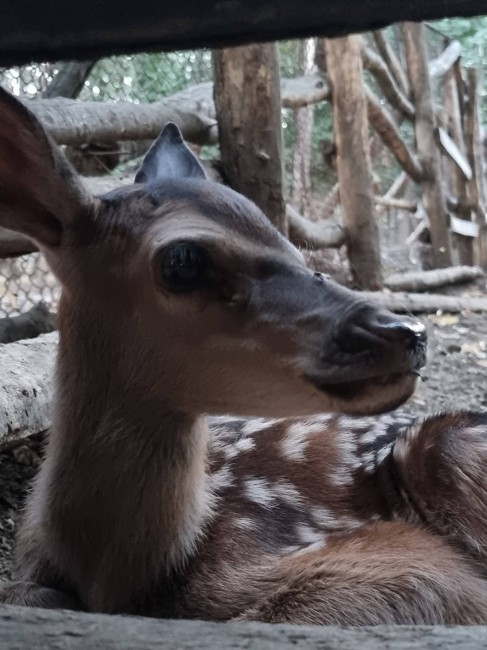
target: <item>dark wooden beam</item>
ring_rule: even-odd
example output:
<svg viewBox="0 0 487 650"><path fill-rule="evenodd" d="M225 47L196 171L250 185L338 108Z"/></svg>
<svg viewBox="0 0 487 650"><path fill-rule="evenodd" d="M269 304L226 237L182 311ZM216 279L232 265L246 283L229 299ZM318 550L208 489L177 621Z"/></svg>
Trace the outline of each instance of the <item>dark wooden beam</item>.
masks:
<svg viewBox="0 0 487 650"><path fill-rule="evenodd" d="M314 35L333 36L379 28L398 21L419 21L445 17L478 15L486 12L485 0L408 0L370 0L366 3L361 0L308 0L304 2L297 0L207 0L181 0L177 2L146 0L135 2L131 0L83 0L66 0L62 4L57 0L44 0L44 2L8 2L8 10L2 12L2 37L0 41L0 66L26 63L30 61L50 61L66 59L86 60L116 53L157 50L170 50L230 46L252 42L304 37Z"/></svg>

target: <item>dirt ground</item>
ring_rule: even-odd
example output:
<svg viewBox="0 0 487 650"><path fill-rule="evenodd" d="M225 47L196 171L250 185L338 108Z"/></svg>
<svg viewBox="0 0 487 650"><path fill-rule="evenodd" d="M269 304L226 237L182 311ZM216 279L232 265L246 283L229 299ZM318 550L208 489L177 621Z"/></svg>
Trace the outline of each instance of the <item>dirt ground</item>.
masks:
<svg viewBox="0 0 487 650"><path fill-rule="evenodd" d="M416 393L402 409L411 413L421 415L441 410L472 409L476 410L487 409L487 315L466 314L425 317L421 319L427 326L429 334L429 359ZM29 483L36 471L36 462L40 449L40 441L38 437L27 445L0 452L0 579L10 577L10 564L15 526Z"/></svg>

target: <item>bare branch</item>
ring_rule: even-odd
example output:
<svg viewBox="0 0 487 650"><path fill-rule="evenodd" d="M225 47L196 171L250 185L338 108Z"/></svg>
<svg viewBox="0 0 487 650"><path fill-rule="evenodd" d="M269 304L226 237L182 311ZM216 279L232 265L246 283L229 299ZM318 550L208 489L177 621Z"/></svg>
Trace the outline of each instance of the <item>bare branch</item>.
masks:
<svg viewBox="0 0 487 650"><path fill-rule="evenodd" d="M384 32L376 29L372 34L375 44L384 61L389 68L402 93L407 97L409 96L409 86L406 74L405 73L400 62L392 49L387 42Z"/></svg>
<svg viewBox="0 0 487 650"><path fill-rule="evenodd" d="M403 170L399 175L394 181L384 195L383 199L389 199L394 198L404 190L409 180L408 176Z"/></svg>
<svg viewBox="0 0 487 650"><path fill-rule="evenodd" d="M369 48L362 39L362 46L361 48L364 68L371 72L385 96L394 108L395 108L405 117L410 120L414 120L414 106L406 96L402 93L390 71L380 56L379 56L370 48Z"/></svg>
<svg viewBox="0 0 487 650"><path fill-rule="evenodd" d="M407 211L412 213L416 212L418 208L418 204L416 202L412 202L402 199L392 197L380 196L375 196L374 201L380 206L388 208L393 208Z"/></svg>
<svg viewBox="0 0 487 650"><path fill-rule="evenodd" d="M368 116L370 123L375 129L385 145L393 154L401 166L413 180L419 182L423 177L423 171L415 155L410 151L402 138L396 125L384 107L380 103L378 99L368 87L365 88Z"/></svg>

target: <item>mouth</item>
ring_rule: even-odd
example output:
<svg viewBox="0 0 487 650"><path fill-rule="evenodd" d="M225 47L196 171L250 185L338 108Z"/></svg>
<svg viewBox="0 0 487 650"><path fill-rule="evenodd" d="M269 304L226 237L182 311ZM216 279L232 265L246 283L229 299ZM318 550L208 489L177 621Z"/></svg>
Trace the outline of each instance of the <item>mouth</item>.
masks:
<svg viewBox="0 0 487 650"><path fill-rule="evenodd" d="M315 378L306 377L319 391L338 400L343 403L346 410L355 410L355 405L359 404L366 405L358 408L357 412L365 414L365 410L371 413L377 413L395 409L405 402L413 393L416 387L417 379L421 377L419 370L415 368L403 372L387 373L366 378L356 379L334 383L320 381Z"/></svg>

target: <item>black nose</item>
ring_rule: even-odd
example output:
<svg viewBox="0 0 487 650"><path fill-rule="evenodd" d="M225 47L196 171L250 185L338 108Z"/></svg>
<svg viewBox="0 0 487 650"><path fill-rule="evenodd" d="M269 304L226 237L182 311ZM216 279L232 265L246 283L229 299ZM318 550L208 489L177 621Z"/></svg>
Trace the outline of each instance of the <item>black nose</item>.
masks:
<svg viewBox="0 0 487 650"><path fill-rule="evenodd" d="M408 317L400 317L388 312L379 312L364 320L364 326L371 332L388 340L410 342L411 345L426 344L427 340L427 334L425 326L419 321Z"/></svg>
<svg viewBox="0 0 487 650"><path fill-rule="evenodd" d="M408 359L411 370L417 370L425 365L426 359L427 335L425 326L417 320L407 317L400 317L389 312L372 310L358 314L347 323L348 327L341 333L340 340L341 348L351 353L357 353L371 350L395 355L403 353Z"/></svg>

